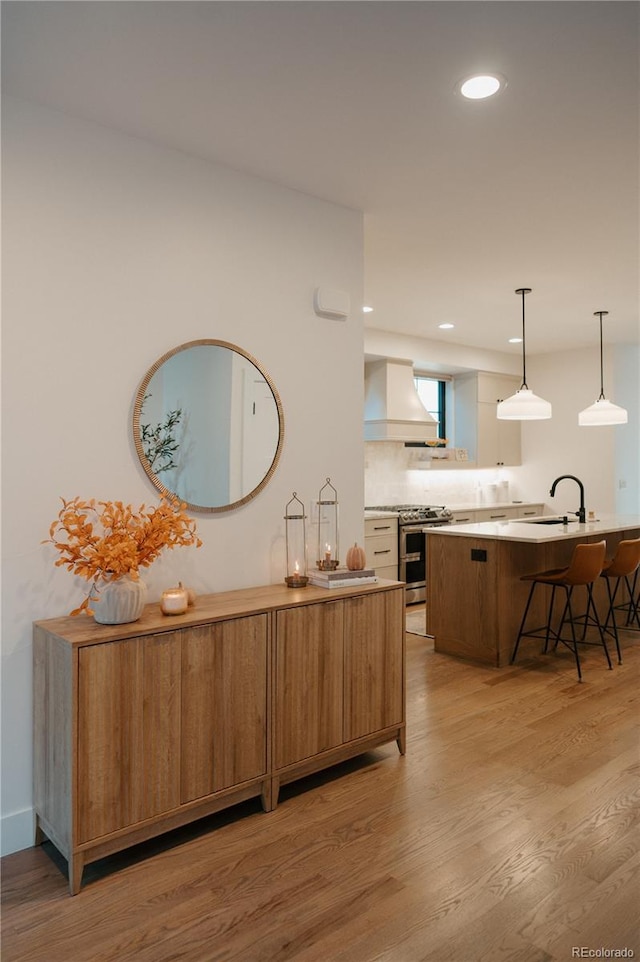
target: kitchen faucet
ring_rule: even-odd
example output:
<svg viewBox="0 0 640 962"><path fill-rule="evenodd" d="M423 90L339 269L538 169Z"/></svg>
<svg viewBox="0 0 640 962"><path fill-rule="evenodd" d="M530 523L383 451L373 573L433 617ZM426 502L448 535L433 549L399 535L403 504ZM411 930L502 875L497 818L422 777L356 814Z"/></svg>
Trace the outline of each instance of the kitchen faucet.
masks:
<svg viewBox="0 0 640 962"><path fill-rule="evenodd" d="M550 497L554 497L557 484L564 479L569 479L573 480L578 484L580 491L580 508L575 514L577 515L579 523L585 524L586 518L584 496L584 485L576 476L568 474L556 478L553 483L550 490Z"/></svg>

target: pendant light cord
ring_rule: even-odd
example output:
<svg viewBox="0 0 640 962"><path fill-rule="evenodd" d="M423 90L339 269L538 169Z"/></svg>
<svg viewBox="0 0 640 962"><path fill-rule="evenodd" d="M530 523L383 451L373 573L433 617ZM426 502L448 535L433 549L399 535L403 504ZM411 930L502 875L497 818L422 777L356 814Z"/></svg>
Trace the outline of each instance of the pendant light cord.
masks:
<svg viewBox="0 0 640 962"><path fill-rule="evenodd" d="M606 311L598 311L593 314L599 317L600 343L600 363L601 385L601 391L598 400L604 400L605 398L603 386L603 344L602 321L602 316L609 313Z"/></svg>
<svg viewBox="0 0 640 962"><path fill-rule="evenodd" d="M515 291L516 294L522 294L522 361L523 373L522 382L520 390L528 389L526 378L526 350L525 327L525 295L533 289L521 288Z"/></svg>

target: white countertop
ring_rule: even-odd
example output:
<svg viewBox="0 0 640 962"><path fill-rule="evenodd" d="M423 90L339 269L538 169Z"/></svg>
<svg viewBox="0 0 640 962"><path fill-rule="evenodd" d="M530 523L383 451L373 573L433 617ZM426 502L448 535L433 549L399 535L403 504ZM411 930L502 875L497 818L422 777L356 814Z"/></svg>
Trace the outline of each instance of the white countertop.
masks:
<svg viewBox="0 0 640 962"><path fill-rule="evenodd" d="M596 520L581 524L575 519L570 519L567 525L536 524L521 520L490 522L482 522L434 527L425 527L423 531L431 536L464 537L532 543L543 543L583 537L589 537L627 530L640 529L640 515L603 515ZM547 514L546 519L553 516Z"/></svg>
<svg viewBox="0 0 640 962"><path fill-rule="evenodd" d="M481 510L510 507L513 508L544 504L544 501L500 501L492 503L478 503L474 502L455 504L448 503L444 505L452 511L462 511ZM365 518L380 518L397 517L397 511L381 511L366 509L364 513Z"/></svg>
<svg viewBox="0 0 640 962"><path fill-rule="evenodd" d="M453 503L447 503L446 507L453 511L470 511L491 509L498 508L513 508L526 507L532 505L536 505L545 504L545 499L537 501L531 501L527 500L519 501L508 500L510 501L483 502Z"/></svg>

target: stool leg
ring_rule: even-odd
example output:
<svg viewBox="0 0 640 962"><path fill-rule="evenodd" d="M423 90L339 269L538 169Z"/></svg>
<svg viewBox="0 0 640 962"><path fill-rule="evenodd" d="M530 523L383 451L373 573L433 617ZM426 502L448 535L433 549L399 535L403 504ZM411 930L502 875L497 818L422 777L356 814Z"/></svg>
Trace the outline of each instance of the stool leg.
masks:
<svg viewBox="0 0 640 962"><path fill-rule="evenodd" d="M578 677L578 681L582 683L582 676L576 637L575 631L575 627L571 605L571 597L573 586L565 588L567 596L563 618L560 625L559 634L561 633L562 627L566 613L568 610L573 644L573 651L576 663Z"/></svg>
<svg viewBox="0 0 640 962"><path fill-rule="evenodd" d="M593 596L592 584L588 584L587 587L588 595L587 614L588 614L590 606L593 611L593 615L595 623L598 629L602 645L604 649L608 664L609 669L612 670L612 665L606 642L605 636L602 627L594 601Z"/></svg>
<svg viewBox="0 0 640 962"><path fill-rule="evenodd" d="M625 576L625 581L629 594L629 605L626 624L626 627L631 627L631 622L635 620L640 630L640 598L636 596L636 589L638 578L638 574L640 569L636 569L633 581L633 585L630 585L629 576Z"/></svg>
<svg viewBox="0 0 640 962"><path fill-rule="evenodd" d="M524 632L525 623L532 599L535 587L536 587L536 582L532 582L527 602L515 644L509 664L513 664L515 660L521 638Z"/></svg>
<svg viewBox="0 0 640 962"><path fill-rule="evenodd" d="M555 595L556 589L556 585L552 585L551 596L549 604L546 627L545 642L543 653L547 654L550 637Z"/></svg>
<svg viewBox="0 0 640 962"><path fill-rule="evenodd" d="M558 629L555 633L555 638L554 651L557 650L558 644L561 640L562 630L566 621L567 611L570 611L570 590L567 586L563 585L566 595L565 603L560 620ZM549 623L551 619L551 612L550 614Z"/></svg>
<svg viewBox="0 0 640 962"><path fill-rule="evenodd" d="M613 627L612 633L615 641L618 659L618 664L622 664L621 651L619 642L618 629L615 614L615 603L620 581L619 577L616 581L616 585L612 593L610 579L605 576L609 601L609 607L603 630L607 632L610 619Z"/></svg>

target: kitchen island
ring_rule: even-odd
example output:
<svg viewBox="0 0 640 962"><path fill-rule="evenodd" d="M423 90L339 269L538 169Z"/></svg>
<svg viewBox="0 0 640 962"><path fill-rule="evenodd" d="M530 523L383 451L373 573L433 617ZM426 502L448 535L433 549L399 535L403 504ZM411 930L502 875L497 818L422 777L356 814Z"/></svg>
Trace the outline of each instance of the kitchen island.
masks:
<svg viewBox="0 0 640 962"><path fill-rule="evenodd" d="M581 525L574 518L566 523L553 523L550 517L525 521L485 522L425 529L429 577L427 581L427 632L434 636L435 651L498 667L508 665L524 609L530 585L520 580L522 575L569 564L576 543L607 540L607 558L612 556L620 540L640 537L640 516L607 515ZM530 610L531 623L542 624L546 621L546 592L537 592ZM598 583L595 594L600 612L606 610L606 587Z"/></svg>

